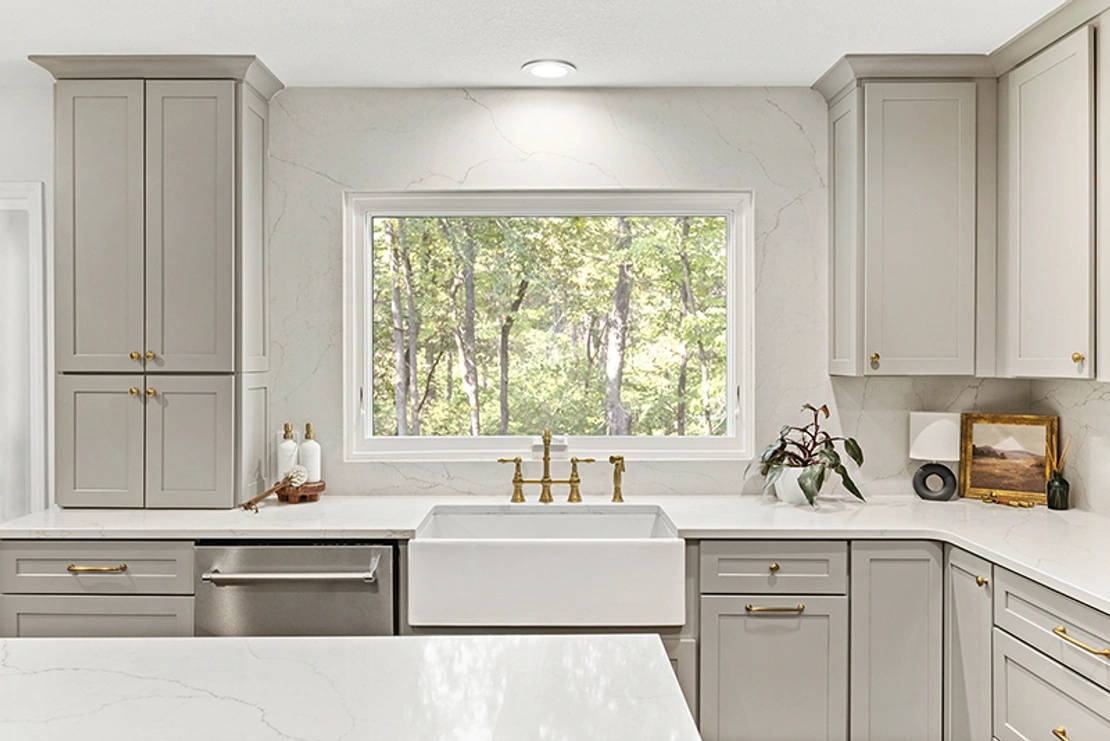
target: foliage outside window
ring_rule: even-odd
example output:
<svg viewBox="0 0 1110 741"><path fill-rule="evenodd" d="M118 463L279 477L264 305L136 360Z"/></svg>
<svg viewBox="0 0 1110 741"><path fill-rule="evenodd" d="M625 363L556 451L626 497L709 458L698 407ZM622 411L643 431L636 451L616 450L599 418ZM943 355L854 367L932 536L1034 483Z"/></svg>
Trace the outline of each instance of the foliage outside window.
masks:
<svg viewBox="0 0 1110 741"><path fill-rule="evenodd" d="M750 366L747 281L747 194L539 193L348 195L347 341L349 390L358 393L348 424L348 458L459 458L524 449L522 438L546 428L571 436L574 453L615 448L658 455L698 451L717 457L744 454L751 412L741 413ZM603 438L621 436L619 445Z"/></svg>

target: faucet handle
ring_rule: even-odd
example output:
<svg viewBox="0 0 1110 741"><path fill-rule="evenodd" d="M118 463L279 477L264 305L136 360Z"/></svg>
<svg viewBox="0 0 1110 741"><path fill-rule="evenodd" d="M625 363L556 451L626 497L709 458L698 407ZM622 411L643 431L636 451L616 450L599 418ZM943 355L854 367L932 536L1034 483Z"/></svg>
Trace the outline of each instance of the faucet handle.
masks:
<svg viewBox="0 0 1110 741"><path fill-rule="evenodd" d="M515 464L514 473L512 481L513 487L513 493L510 501L513 503L521 503L525 501L523 494L522 457L518 456L511 458L500 458L496 461L500 464L511 463Z"/></svg>
<svg viewBox="0 0 1110 741"><path fill-rule="evenodd" d="M622 494L622 475L626 470L625 459L623 455L614 454L609 457L609 462L614 465L613 478L613 496L611 501L615 503L619 503L624 501Z"/></svg>
<svg viewBox="0 0 1110 741"><path fill-rule="evenodd" d="M570 490L567 501L569 503L578 503L582 501L580 493L580 484L581 480L578 470L578 463L593 463L597 461L593 458L587 458L571 457L571 470L569 480Z"/></svg>

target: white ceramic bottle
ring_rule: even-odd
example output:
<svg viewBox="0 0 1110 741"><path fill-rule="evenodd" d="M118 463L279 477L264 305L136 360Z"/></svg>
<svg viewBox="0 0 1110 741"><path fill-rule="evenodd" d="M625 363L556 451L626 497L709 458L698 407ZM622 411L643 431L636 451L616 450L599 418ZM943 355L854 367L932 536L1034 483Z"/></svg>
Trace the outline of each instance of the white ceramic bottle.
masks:
<svg viewBox="0 0 1110 741"><path fill-rule="evenodd" d="M321 451L319 443L314 438L313 423L306 423L305 438L299 449L299 463L307 469L307 484L321 481Z"/></svg>
<svg viewBox="0 0 1110 741"><path fill-rule="evenodd" d="M279 480L298 462L298 445L294 437L292 423L286 422L284 426L283 440L278 444L277 459L277 468L275 478Z"/></svg>

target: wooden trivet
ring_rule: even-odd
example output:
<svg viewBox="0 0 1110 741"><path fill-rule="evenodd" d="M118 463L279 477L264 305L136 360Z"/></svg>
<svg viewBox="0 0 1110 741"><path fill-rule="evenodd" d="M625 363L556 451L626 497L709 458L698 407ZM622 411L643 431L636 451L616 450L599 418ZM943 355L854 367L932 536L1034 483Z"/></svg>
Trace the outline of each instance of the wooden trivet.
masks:
<svg viewBox="0 0 1110 741"><path fill-rule="evenodd" d="M322 480L318 482L306 483L298 487L290 486L283 487L276 492L279 501L291 503L313 502L318 501L321 493L325 491L326 487L326 482Z"/></svg>

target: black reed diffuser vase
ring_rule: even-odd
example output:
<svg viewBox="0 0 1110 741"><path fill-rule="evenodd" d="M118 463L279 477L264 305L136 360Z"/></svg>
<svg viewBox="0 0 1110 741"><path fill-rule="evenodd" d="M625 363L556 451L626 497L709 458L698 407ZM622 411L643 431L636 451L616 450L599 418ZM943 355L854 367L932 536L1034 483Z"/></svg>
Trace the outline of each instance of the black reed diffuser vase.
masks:
<svg viewBox="0 0 1110 741"><path fill-rule="evenodd" d="M1048 508L1054 510L1066 510L1070 508L1070 484L1062 475L1064 463L1070 443L1070 437L1065 443L1061 454L1058 459L1054 454L1050 453L1049 462L1053 473L1046 483L1046 496Z"/></svg>

